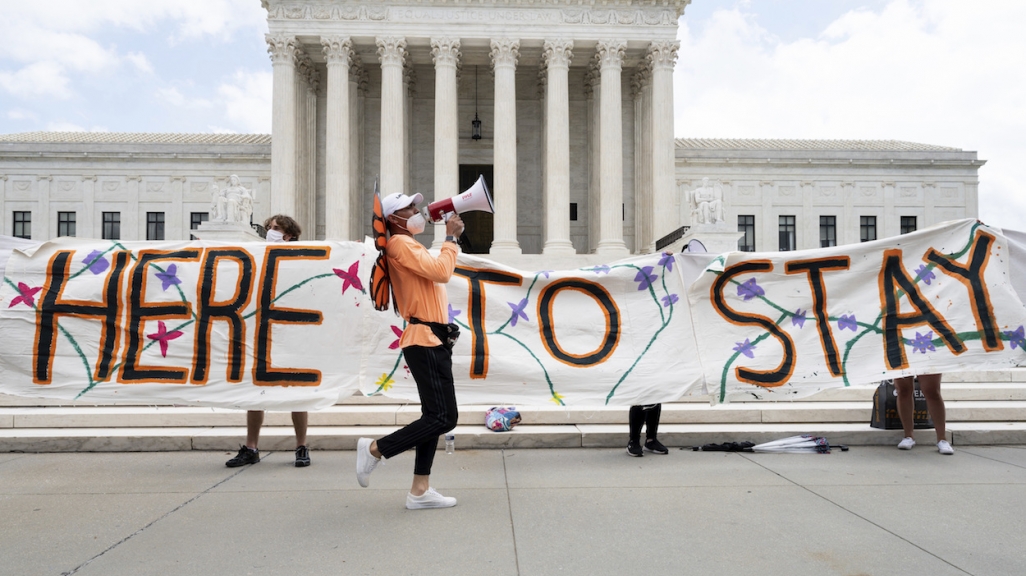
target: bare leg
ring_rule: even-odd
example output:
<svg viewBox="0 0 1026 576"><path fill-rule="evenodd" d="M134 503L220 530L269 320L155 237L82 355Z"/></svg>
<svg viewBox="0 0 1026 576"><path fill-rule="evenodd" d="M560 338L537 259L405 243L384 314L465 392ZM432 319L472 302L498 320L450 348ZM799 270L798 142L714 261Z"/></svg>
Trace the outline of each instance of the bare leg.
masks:
<svg viewBox="0 0 1026 576"><path fill-rule="evenodd" d="M415 496L422 496L430 486L429 481L430 476L426 475L418 475L414 474L410 492Z"/></svg>
<svg viewBox="0 0 1026 576"><path fill-rule="evenodd" d="M258 446L260 430L264 419L264 411L251 410L247 412L247 433L246 446L255 450Z"/></svg>
<svg viewBox="0 0 1026 576"><path fill-rule="evenodd" d="M296 447L305 446L307 442L308 412L292 412L292 420L296 437Z"/></svg>
<svg viewBox="0 0 1026 576"><path fill-rule="evenodd" d="M376 458L380 459L382 456L381 452L378 450L376 440L371 443L369 449L370 453Z"/></svg>
<svg viewBox="0 0 1026 576"><path fill-rule="evenodd" d="M929 413L933 423L938 441L946 439L946 412L945 405L940 390L942 375L938 374L924 375L919 377L920 388L924 395L926 400Z"/></svg>
<svg viewBox="0 0 1026 576"><path fill-rule="evenodd" d="M894 383L897 395L897 409L902 425L905 437L909 438L913 437L914 422L914 386L912 377L894 378Z"/></svg>

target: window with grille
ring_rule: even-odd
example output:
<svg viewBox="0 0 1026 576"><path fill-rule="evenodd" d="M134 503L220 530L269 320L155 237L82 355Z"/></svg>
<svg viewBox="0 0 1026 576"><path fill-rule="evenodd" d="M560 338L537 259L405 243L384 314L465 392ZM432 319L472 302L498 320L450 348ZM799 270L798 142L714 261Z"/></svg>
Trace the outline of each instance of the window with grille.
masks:
<svg viewBox="0 0 1026 576"><path fill-rule="evenodd" d="M860 234L861 242L873 241L877 239L877 231L876 216L860 216Z"/></svg>
<svg viewBox="0 0 1026 576"><path fill-rule="evenodd" d="M820 243L821 247L833 247L837 245L836 238L836 216L820 216Z"/></svg>
<svg viewBox="0 0 1026 576"><path fill-rule="evenodd" d="M58 236L63 237L72 237L76 236L76 212L58 212Z"/></svg>
<svg viewBox="0 0 1026 576"><path fill-rule="evenodd" d="M12 225L13 236L25 239L31 239L31 211L14 211L13 214L13 227Z"/></svg>
<svg viewBox="0 0 1026 576"><path fill-rule="evenodd" d="M917 216L901 216L900 221L900 234L906 234L917 230Z"/></svg>
<svg viewBox="0 0 1026 576"><path fill-rule="evenodd" d="M737 230L745 234L738 240L738 250L745 252L753 252L756 250L755 237L755 215L738 215L738 226Z"/></svg>
<svg viewBox="0 0 1026 576"><path fill-rule="evenodd" d="M120 212L102 212L102 238L110 240L120 240Z"/></svg>
<svg viewBox="0 0 1026 576"><path fill-rule="evenodd" d="M165 217L164 212L147 212L147 240L165 240Z"/></svg>
<svg viewBox="0 0 1026 576"><path fill-rule="evenodd" d="M779 245L779 251L792 251L796 250L796 217L792 215L782 215L778 217Z"/></svg>

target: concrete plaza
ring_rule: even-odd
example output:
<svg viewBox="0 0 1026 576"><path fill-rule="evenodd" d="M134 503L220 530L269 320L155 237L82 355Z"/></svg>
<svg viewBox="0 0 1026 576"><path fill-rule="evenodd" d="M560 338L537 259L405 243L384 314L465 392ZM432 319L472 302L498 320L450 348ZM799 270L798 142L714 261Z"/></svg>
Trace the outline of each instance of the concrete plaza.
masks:
<svg viewBox="0 0 1026 576"><path fill-rule="evenodd" d="M262 463L239 469L225 468L226 452L0 454L0 574L48 574L113 575L174 574L364 574L531 575L554 574L863 575L1011 575L1026 571L1026 446L962 446L954 456L939 456L925 433L914 451L862 446L828 455L707 453L672 448L670 455L629 458L621 448L466 450L437 455L432 485L460 501L452 510L408 511L403 507L413 465L410 453L396 458L375 470L368 490L356 485L353 451L314 451L312 467L296 469L291 452L264 453Z"/></svg>

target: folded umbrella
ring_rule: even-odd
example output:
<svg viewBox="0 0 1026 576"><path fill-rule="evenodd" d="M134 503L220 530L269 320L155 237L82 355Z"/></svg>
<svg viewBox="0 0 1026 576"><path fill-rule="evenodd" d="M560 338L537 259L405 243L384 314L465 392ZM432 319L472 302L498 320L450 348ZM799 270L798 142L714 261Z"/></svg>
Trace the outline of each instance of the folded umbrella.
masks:
<svg viewBox="0 0 1026 576"><path fill-rule="evenodd" d="M830 445L826 438L822 437L806 435L794 436L760 444L753 446L751 451L758 452L801 453L830 453Z"/></svg>

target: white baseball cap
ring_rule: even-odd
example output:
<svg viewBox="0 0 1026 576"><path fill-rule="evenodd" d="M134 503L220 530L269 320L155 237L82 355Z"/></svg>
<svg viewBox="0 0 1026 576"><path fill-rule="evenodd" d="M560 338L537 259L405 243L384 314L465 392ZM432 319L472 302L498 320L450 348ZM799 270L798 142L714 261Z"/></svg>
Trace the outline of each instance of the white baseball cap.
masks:
<svg viewBox="0 0 1026 576"><path fill-rule="evenodd" d="M401 209L405 208L413 204L420 204L423 200L422 194L417 193L412 196L408 196L401 193L395 193L381 197L383 216L386 217Z"/></svg>

